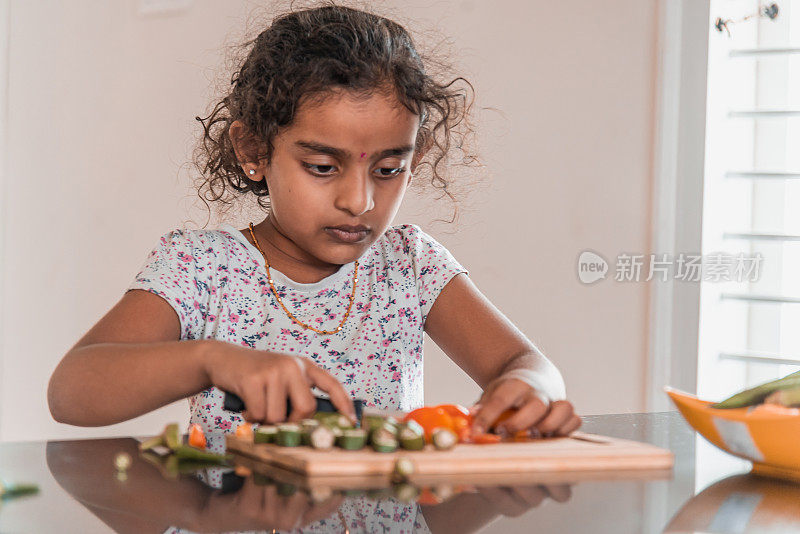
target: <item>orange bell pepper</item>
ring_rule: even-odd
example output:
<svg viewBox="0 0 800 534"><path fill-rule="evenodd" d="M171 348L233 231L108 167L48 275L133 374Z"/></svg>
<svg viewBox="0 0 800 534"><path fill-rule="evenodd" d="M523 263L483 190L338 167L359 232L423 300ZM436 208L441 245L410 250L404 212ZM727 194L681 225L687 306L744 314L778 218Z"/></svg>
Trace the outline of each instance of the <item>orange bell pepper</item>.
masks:
<svg viewBox="0 0 800 534"><path fill-rule="evenodd" d="M432 435L433 431L437 428L442 427L456 432L454 426L452 417L443 409L438 407L423 407L409 412L403 419L403 423L413 419L423 428L426 442L431 443Z"/></svg>
<svg viewBox="0 0 800 534"><path fill-rule="evenodd" d="M467 442L470 438L473 419L468 409L461 405L455 404L443 404L435 407L444 410L451 418L453 422L453 429L459 439L459 442Z"/></svg>
<svg viewBox="0 0 800 534"><path fill-rule="evenodd" d="M207 442L206 438L202 429L201 425L196 423L191 425L189 435L188 445L204 450L206 448Z"/></svg>

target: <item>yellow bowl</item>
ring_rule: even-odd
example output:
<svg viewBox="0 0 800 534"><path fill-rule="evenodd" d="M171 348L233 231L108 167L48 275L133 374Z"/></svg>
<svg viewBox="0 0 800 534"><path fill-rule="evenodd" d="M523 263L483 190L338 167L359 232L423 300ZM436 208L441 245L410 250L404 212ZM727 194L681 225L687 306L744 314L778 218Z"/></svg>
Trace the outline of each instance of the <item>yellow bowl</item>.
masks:
<svg viewBox="0 0 800 534"><path fill-rule="evenodd" d="M695 396L666 386L665 390L689 425L710 442L726 452L753 462L753 472L766 475L800 480L800 409L797 415L764 411L754 411L749 408L725 409L710 408L713 402L700 400Z"/></svg>

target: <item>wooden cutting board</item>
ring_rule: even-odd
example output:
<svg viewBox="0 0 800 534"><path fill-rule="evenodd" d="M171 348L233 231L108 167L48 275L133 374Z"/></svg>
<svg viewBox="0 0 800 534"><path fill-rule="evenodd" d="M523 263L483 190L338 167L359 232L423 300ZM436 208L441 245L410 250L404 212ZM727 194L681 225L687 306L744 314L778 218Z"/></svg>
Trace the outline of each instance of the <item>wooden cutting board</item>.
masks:
<svg viewBox="0 0 800 534"><path fill-rule="evenodd" d="M273 444L258 444L231 434L226 437L228 451L233 452L309 476L358 476L385 475L393 472L396 459L402 456L410 458L415 463L415 475L429 475L474 473L553 472L658 469L672 468L674 457L670 451L647 444L633 441L575 432L571 436L489 444L458 444L449 451L438 451L431 445L420 451L399 450L392 453L378 453L369 448L353 451L336 448L326 451L319 451L307 446L284 447Z"/></svg>

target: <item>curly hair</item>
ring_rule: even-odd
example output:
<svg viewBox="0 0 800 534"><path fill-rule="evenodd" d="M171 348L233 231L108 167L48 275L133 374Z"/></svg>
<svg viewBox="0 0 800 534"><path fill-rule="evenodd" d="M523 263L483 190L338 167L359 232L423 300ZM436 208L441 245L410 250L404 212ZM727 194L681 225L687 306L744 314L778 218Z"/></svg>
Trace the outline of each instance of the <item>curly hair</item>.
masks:
<svg viewBox="0 0 800 534"><path fill-rule="evenodd" d="M325 1L321 6L289 11L274 18L271 24L255 38L241 45L247 52L243 60L234 60L236 65L228 88L207 117L195 117L203 126L203 136L194 153L194 164L199 172L198 195L208 208L208 201L215 202L219 212L224 213L242 194L253 193L262 209L269 209L269 192L265 181L250 181L239 164L229 134L229 126L237 120L243 123L248 136L242 140L249 161L270 160L274 149L273 140L281 128L290 126L301 104L321 101L335 92L343 90L361 97L390 92L411 112L421 117L414 150L428 150L415 169L415 184L424 182L449 197L454 207L451 223L459 210L451 190L453 167L483 165L473 152L469 141L475 133L470 121L475 89L469 81L459 76L447 82L438 82L425 66L447 72L451 67L442 61L419 54L408 32L398 23L370 12ZM451 160L454 149L461 152L460 162ZM464 82L464 88L459 88L456 82ZM473 96L468 102L468 87Z"/></svg>

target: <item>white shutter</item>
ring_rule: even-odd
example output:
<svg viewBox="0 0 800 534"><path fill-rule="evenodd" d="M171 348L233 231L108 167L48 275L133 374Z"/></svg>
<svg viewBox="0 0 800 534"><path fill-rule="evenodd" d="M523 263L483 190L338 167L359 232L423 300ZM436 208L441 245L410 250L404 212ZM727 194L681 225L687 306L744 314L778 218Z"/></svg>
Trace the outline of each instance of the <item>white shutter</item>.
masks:
<svg viewBox="0 0 800 534"><path fill-rule="evenodd" d="M777 19L756 17L729 25L731 36L714 28L715 18L738 20L760 11L758 0L712 0L710 25L703 225L703 258L716 252L762 256L757 281L702 282L698 363L698 395L715 401L746 387L790 373L800 367L800 0L777 1L780 10Z"/></svg>

